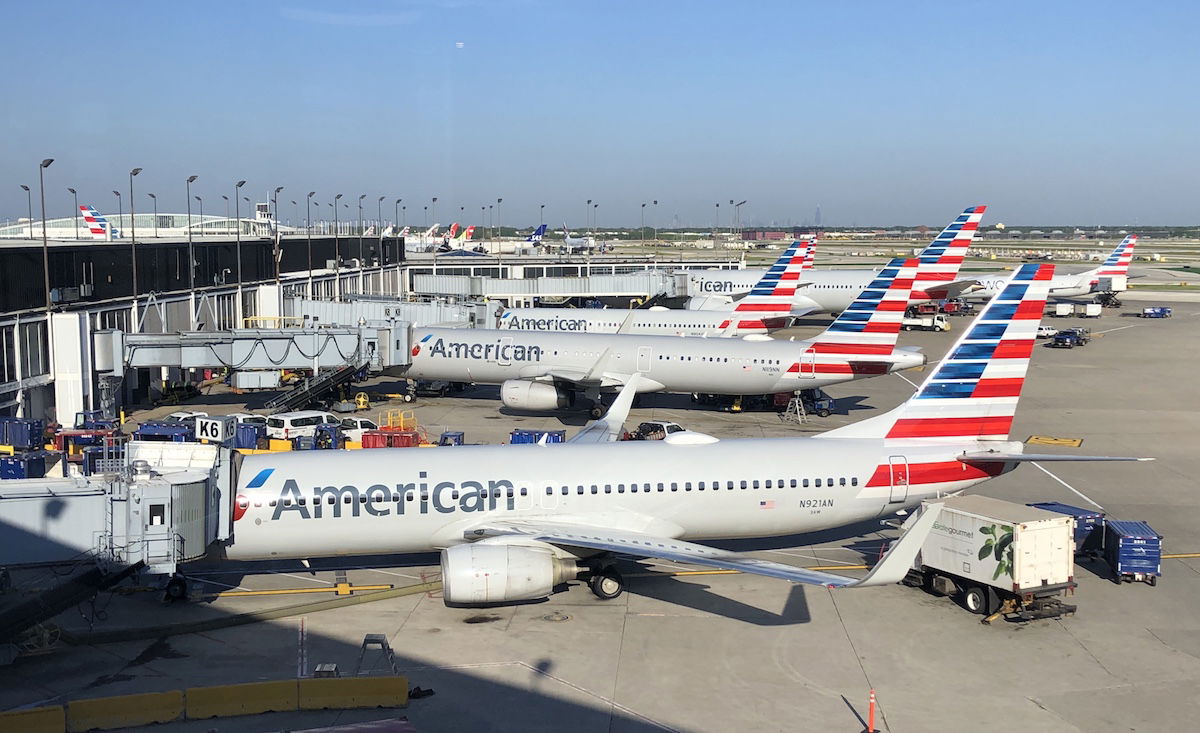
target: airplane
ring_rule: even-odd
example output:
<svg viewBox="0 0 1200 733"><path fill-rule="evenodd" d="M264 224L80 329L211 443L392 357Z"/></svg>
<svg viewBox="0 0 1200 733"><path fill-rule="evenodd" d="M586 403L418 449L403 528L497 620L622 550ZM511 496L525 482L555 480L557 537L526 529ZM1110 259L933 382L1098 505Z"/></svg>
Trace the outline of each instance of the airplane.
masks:
<svg viewBox="0 0 1200 733"><path fill-rule="evenodd" d="M901 323L918 270L918 259L896 259L883 269L854 302L824 332L807 341L783 341L756 334L737 339L719 339L556 332L506 331L426 327L411 329L411 363L400 371L408 378L499 384L501 401L506 407L523 410L550 410L573 406L580 392L590 401L593 417L601 413L600 393L618 390L637 372L642 375L637 391L739 395L790 392L859 379L923 365L927 358L916 350L895 348Z"/></svg>
<svg viewBox="0 0 1200 733"><path fill-rule="evenodd" d="M231 560L267 560L440 551L444 602L449 606L509 603L547 598L559 584L582 578L600 599L615 599L626 587L613 559L620 554L734 570L834 589L888 585L903 579L939 514L937 499L1010 472L1023 462L1058 460L1147 460L1121 457L1025 454L1022 443L1008 440L1053 271L1053 264L1023 264L910 399L887 413L813 437L723 440L690 431L675 432L661 441L515 446L470 446L424 451L324 452L301 451L244 456L235 476L231 535L223 551ZM862 579L762 560L702 545L698 541L803 534L908 513L902 536Z"/></svg>
<svg viewBox="0 0 1200 733"><path fill-rule="evenodd" d="M475 225L470 225L459 233L458 236L453 238L453 241L462 243L471 240L475 229Z"/></svg>
<svg viewBox="0 0 1200 733"><path fill-rule="evenodd" d="M454 239L459 231L459 225L457 222L453 222L444 238L449 239Z"/></svg>
<svg viewBox="0 0 1200 733"><path fill-rule="evenodd" d="M986 206L973 206L967 208L934 239L921 255L922 259L939 257L942 263L935 269L922 272L918 286L914 291L914 303L956 297L978 286L974 280L958 280L957 276L962 262L975 236ZM807 286L797 290L792 312L796 316L822 312L841 313L876 274L869 270L840 269L836 270L814 270L806 276ZM762 275L762 269L712 270L692 272L688 274L688 292L694 294L687 304L688 310L727 309L736 298L747 292Z"/></svg>
<svg viewBox="0 0 1200 733"><path fill-rule="evenodd" d="M1112 251L1101 266L1081 273L1056 275L1050 285L1050 297L1067 298L1103 293L1121 292L1127 289L1128 271L1138 239L1137 235L1127 235ZM995 294L1003 285L1004 279L993 277L984 277L979 280L982 288L969 294L968 298L989 297Z"/></svg>
<svg viewBox="0 0 1200 733"><path fill-rule="evenodd" d="M538 244L542 243L543 237L547 230L547 226L545 224L541 224L530 236L526 238L526 242Z"/></svg>
<svg viewBox="0 0 1200 733"><path fill-rule="evenodd" d="M813 240L797 240L785 249L774 265L766 271L751 293L732 305L732 312L674 310L657 306L649 309L625 311L614 309L566 308L512 308L503 310L496 327L505 330L560 331L688 336L714 336L725 337L764 333L787 326L795 290L801 284L802 272L812 264Z"/></svg>
<svg viewBox="0 0 1200 733"><path fill-rule="evenodd" d="M461 251L465 243L470 240L475 229L475 225L471 225L461 231L455 236L448 235L444 238L443 243L439 246L437 252L442 253L453 252L457 250ZM456 223L451 226L450 232L455 232L459 225Z"/></svg>
<svg viewBox="0 0 1200 733"><path fill-rule="evenodd" d="M563 245L576 250L586 248L589 244L590 238L586 236L582 237L571 237L565 221L563 227Z"/></svg>
<svg viewBox="0 0 1200 733"><path fill-rule="evenodd" d="M121 237L121 231L112 225L90 205L79 205L79 209L93 239L104 240L108 237L106 230L111 230L111 238L116 239Z"/></svg>

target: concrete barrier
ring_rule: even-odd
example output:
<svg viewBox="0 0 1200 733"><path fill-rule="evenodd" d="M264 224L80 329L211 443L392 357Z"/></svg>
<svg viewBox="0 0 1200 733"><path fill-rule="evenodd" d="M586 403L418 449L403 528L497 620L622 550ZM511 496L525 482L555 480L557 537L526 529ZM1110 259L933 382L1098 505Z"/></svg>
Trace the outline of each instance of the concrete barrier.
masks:
<svg viewBox="0 0 1200 733"><path fill-rule="evenodd" d="M247 715L268 712L294 711L298 709L298 689L296 680L285 680L220 686L187 688L186 693L186 718L193 719Z"/></svg>
<svg viewBox="0 0 1200 733"><path fill-rule="evenodd" d="M72 733L83 733L94 729L107 730L175 721L183 716L184 709L183 694L179 689L168 692L135 694L122 696L71 701L67 707L67 732Z"/></svg>
<svg viewBox="0 0 1200 733"><path fill-rule="evenodd" d="M65 707L59 706L33 708L22 710L0 712L0 731L19 731L23 733L63 733L66 729Z"/></svg>
<svg viewBox="0 0 1200 733"><path fill-rule="evenodd" d="M392 707L405 707L408 701L408 680L405 676L380 677L303 679L299 680L299 706L300 710Z"/></svg>

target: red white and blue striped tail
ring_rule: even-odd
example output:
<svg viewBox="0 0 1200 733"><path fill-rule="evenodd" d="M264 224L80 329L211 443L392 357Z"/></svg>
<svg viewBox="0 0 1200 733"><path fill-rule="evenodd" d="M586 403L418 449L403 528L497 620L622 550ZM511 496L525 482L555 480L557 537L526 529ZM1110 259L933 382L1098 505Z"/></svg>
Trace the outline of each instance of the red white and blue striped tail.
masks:
<svg viewBox="0 0 1200 733"><path fill-rule="evenodd" d="M811 262L811 240L805 239L792 242L748 294L735 304L730 318L721 324L721 329L729 329L741 334L762 333L785 326L792 307L794 297L802 272Z"/></svg>
<svg viewBox="0 0 1200 733"><path fill-rule="evenodd" d="M1110 254L1103 265L1095 271L1096 278L1092 284L1096 284L1099 278L1115 276L1127 276L1129 267L1132 261L1134 249L1137 243L1138 235L1128 235L1122 241Z"/></svg>
<svg viewBox="0 0 1200 733"><path fill-rule="evenodd" d="M948 442L1007 439L1014 416L1045 305L1054 268L1053 264L1026 264L1019 268L1002 291L995 296L942 360L913 397L889 413L825 433L820 436L901 439Z"/></svg>
<svg viewBox="0 0 1200 733"><path fill-rule="evenodd" d="M827 329L812 340L812 349L815 353L836 354L890 354L894 350L919 266L918 259L895 258L883 268L866 288L833 322Z"/></svg>
<svg viewBox="0 0 1200 733"><path fill-rule="evenodd" d="M110 226L106 219L101 215L91 205L80 205L79 208L82 216L89 229L89 233L96 239L106 239L106 225ZM117 239L120 235L120 231L112 226L112 237Z"/></svg>
<svg viewBox="0 0 1200 733"><path fill-rule="evenodd" d="M977 233L980 221L987 207L982 205L967 208L936 237L919 255L920 265L911 298L913 302L944 299L950 296L948 286L957 280L960 267Z"/></svg>

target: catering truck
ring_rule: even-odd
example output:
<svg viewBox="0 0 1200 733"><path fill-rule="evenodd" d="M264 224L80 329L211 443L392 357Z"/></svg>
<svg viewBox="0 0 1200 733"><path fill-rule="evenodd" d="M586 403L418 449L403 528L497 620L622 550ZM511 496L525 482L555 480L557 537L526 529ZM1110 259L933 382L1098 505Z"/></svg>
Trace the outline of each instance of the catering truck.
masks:
<svg viewBox="0 0 1200 733"><path fill-rule="evenodd" d="M1074 520L1072 516L982 496L971 495L945 498L941 514L923 545L904 581L906 585L923 588L934 594L954 597L966 610L984 616L985 624L1003 616L1025 621L1073 613L1076 606L1064 604L1061 597L1074 592Z"/></svg>

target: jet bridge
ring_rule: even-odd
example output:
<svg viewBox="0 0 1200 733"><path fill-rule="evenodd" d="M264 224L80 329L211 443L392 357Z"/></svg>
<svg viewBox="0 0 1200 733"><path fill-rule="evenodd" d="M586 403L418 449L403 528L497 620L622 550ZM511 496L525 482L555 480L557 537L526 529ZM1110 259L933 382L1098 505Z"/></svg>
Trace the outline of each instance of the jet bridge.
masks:
<svg viewBox="0 0 1200 733"><path fill-rule="evenodd" d="M128 369L161 367L194 368L227 368L234 371L301 369L321 370L364 365L373 373L411 363L410 342L411 325L407 322L397 321L384 327L281 329L238 329L214 332L187 332L167 334L128 333L117 330L98 331L94 335L95 370L103 377L122 377Z"/></svg>

